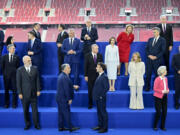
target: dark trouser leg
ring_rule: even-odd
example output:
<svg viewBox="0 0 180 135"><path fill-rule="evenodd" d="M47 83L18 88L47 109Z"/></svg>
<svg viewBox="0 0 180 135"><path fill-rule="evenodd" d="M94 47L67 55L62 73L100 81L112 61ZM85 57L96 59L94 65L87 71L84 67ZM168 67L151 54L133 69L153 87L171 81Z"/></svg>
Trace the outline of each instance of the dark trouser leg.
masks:
<svg viewBox="0 0 180 135"><path fill-rule="evenodd" d="M74 83L75 85L79 85L79 63L73 63L72 65L74 77Z"/></svg>
<svg viewBox="0 0 180 135"><path fill-rule="evenodd" d="M91 52L91 45L84 44L83 47L83 49L84 57L87 56L85 55Z"/></svg>
<svg viewBox="0 0 180 135"><path fill-rule="evenodd" d="M25 99L22 100L24 114L24 119L26 126L30 126L30 122L29 111L30 101Z"/></svg>
<svg viewBox="0 0 180 135"><path fill-rule="evenodd" d="M162 113L161 124L161 128L165 128L165 124L167 113L167 95L164 95L164 96L162 100Z"/></svg>
<svg viewBox="0 0 180 135"><path fill-rule="evenodd" d="M38 99L34 98L30 100L32 101L31 102L32 114L33 122L35 126L39 126L39 118L38 113L37 100Z"/></svg>
<svg viewBox="0 0 180 135"><path fill-rule="evenodd" d="M160 99L156 97L155 98L155 110L156 110L154 122L154 128L157 128L157 125L161 115L161 110L162 106L161 103L161 99Z"/></svg>
<svg viewBox="0 0 180 135"><path fill-rule="evenodd" d="M64 119L66 122L69 129L72 129L71 116L70 111L70 107L68 103L65 103L61 104L62 108L62 112Z"/></svg>
<svg viewBox="0 0 180 135"><path fill-rule="evenodd" d="M58 61L59 69L59 73L61 73L61 65L63 64L64 60L64 56L62 52L61 51L61 47L59 47L58 50Z"/></svg>
<svg viewBox="0 0 180 135"><path fill-rule="evenodd" d="M96 103L97 107L97 111L98 121L98 126L101 128L103 128L103 121L101 113L101 104L99 100L97 100Z"/></svg>
<svg viewBox="0 0 180 135"><path fill-rule="evenodd" d="M175 105L179 106L180 90L180 75L177 76L176 74L175 79Z"/></svg>
<svg viewBox="0 0 180 135"><path fill-rule="evenodd" d="M16 76L12 77L11 81L12 87L12 93L13 91L12 100L12 104L13 106L17 106L17 95L16 82L16 77L14 77Z"/></svg>
<svg viewBox="0 0 180 135"><path fill-rule="evenodd" d="M3 78L4 80L5 94L5 105L8 105L9 107L9 91L10 79L9 79L4 76Z"/></svg>
<svg viewBox="0 0 180 135"><path fill-rule="evenodd" d="M150 90L151 85L150 87L151 80L152 70L152 61L148 59L147 61L146 72L146 89L149 90Z"/></svg>
<svg viewBox="0 0 180 135"><path fill-rule="evenodd" d="M63 128L64 127L64 123L63 112L61 104L58 102L57 101L58 107L58 128Z"/></svg>
<svg viewBox="0 0 180 135"><path fill-rule="evenodd" d="M89 101L89 105L90 107L93 103L92 95L94 83L95 83L95 80L91 79L88 78L88 95Z"/></svg>
<svg viewBox="0 0 180 135"><path fill-rule="evenodd" d="M167 48L165 53L164 56L164 61L165 65L167 68L167 72L169 72L169 48Z"/></svg>

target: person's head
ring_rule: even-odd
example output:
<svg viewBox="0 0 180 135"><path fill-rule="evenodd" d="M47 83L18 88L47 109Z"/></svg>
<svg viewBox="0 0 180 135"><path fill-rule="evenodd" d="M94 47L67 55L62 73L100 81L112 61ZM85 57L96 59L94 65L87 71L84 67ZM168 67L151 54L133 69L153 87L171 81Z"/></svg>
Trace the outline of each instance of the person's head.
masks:
<svg viewBox="0 0 180 135"><path fill-rule="evenodd" d="M111 37L109 40L109 44L115 44L116 40L116 38L115 37Z"/></svg>
<svg viewBox="0 0 180 135"><path fill-rule="evenodd" d="M134 52L136 53L133 53L131 61L137 62L141 62L141 57L139 52Z"/></svg>
<svg viewBox="0 0 180 135"><path fill-rule="evenodd" d="M25 67L28 67L32 65L31 58L30 56L26 55L23 57L23 62Z"/></svg>
<svg viewBox="0 0 180 135"><path fill-rule="evenodd" d="M73 29L69 29L68 33L70 38L74 38L75 36L75 31Z"/></svg>
<svg viewBox="0 0 180 135"><path fill-rule="evenodd" d="M13 44L9 44L7 47L7 51L8 50L10 54L14 54L15 52L15 46Z"/></svg>
<svg viewBox="0 0 180 135"><path fill-rule="evenodd" d="M160 76L164 76L168 73L167 72L166 66L160 66L157 71L158 75Z"/></svg>
<svg viewBox="0 0 180 135"><path fill-rule="evenodd" d="M40 24L39 23L35 23L34 22L33 27L36 31L39 31L40 29Z"/></svg>
<svg viewBox="0 0 180 135"><path fill-rule="evenodd" d="M167 19L166 15L161 15L160 17L161 23L165 24L166 22L167 24Z"/></svg>
<svg viewBox="0 0 180 135"><path fill-rule="evenodd" d="M58 29L61 33L65 28L65 25L61 24L58 25Z"/></svg>
<svg viewBox="0 0 180 135"><path fill-rule="evenodd" d="M128 33L132 33L134 28L134 26L130 24L126 25L126 32Z"/></svg>
<svg viewBox="0 0 180 135"><path fill-rule="evenodd" d="M155 27L151 30L153 30L154 37L158 37L160 34L160 30L161 32L160 28L156 27Z"/></svg>
<svg viewBox="0 0 180 135"><path fill-rule="evenodd" d="M106 69L106 65L104 63L100 62L97 64L96 71L99 73L101 73L105 71Z"/></svg>
<svg viewBox="0 0 180 135"><path fill-rule="evenodd" d="M67 73L65 74L70 74L71 70L70 65L68 64L63 64L61 67L62 72Z"/></svg>
<svg viewBox="0 0 180 135"><path fill-rule="evenodd" d="M31 32L28 32L28 39L32 40L33 39L35 38L35 33L33 31L29 31Z"/></svg>
<svg viewBox="0 0 180 135"><path fill-rule="evenodd" d="M13 36L9 36L6 41L6 45L8 46L10 44L14 44L14 37Z"/></svg>
<svg viewBox="0 0 180 135"><path fill-rule="evenodd" d="M87 28L91 27L91 23L92 25L91 20L87 20L86 23L86 27L89 27Z"/></svg>
<svg viewBox="0 0 180 135"><path fill-rule="evenodd" d="M99 50L99 48L97 44L93 44L91 47L93 53L97 54Z"/></svg>

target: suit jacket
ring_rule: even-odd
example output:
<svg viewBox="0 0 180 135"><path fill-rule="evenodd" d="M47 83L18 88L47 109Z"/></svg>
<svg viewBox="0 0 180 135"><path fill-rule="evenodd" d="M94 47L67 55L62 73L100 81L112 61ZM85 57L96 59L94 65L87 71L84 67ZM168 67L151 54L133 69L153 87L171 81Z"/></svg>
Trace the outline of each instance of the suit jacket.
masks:
<svg viewBox="0 0 180 135"><path fill-rule="evenodd" d="M180 52L179 54L175 54L173 57L172 62L172 67L174 68L175 72L175 76L180 76L180 74L178 74L178 70L180 70Z"/></svg>
<svg viewBox="0 0 180 135"><path fill-rule="evenodd" d="M31 66L30 73L27 72L24 66L20 66L22 67L18 68L16 76L17 86L18 93L23 95L23 99L37 98L37 91L40 91L40 83L39 74L38 70L36 66Z"/></svg>
<svg viewBox="0 0 180 135"><path fill-rule="evenodd" d="M88 53L85 57L84 71L85 73L84 74L86 77L87 75L89 79L97 79L95 78L99 75L98 74L96 71L96 67L98 62L103 62L103 59L101 54L99 52L97 55L97 59L95 64L92 53Z"/></svg>
<svg viewBox="0 0 180 135"><path fill-rule="evenodd" d="M68 101L73 99L74 94L72 81L70 79L63 71L58 77L57 86L56 100L61 103L67 103Z"/></svg>
<svg viewBox="0 0 180 135"><path fill-rule="evenodd" d="M81 40L85 42L83 43L89 45L95 44L97 39L98 39L98 35L97 30L95 27L91 27L91 31L89 32L87 31L87 27L86 27L82 29L81 36ZM89 40L84 39L84 38L87 33L89 35L91 39Z"/></svg>
<svg viewBox="0 0 180 135"><path fill-rule="evenodd" d="M63 44L63 40L69 37L68 33L65 31L64 32L62 36L60 32L58 35L58 37L56 43L59 44L57 43Z"/></svg>
<svg viewBox="0 0 180 135"><path fill-rule="evenodd" d="M36 32L34 29L32 30L35 34L35 38L39 39L41 42L41 36L40 32Z"/></svg>
<svg viewBox="0 0 180 135"><path fill-rule="evenodd" d="M157 77L154 82L154 96L159 98L162 99L164 94L162 92L164 89L164 85L163 80L159 77ZM169 91L167 78L165 78L166 87L166 91L167 89Z"/></svg>
<svg viewBox="0 0 180 135"><path fill-rule="evenodd" d="M148 55L152 55L157 57L158 58L154 61L161 60L163 59L163 54L165 53L166 47L166 41L163 37L159 37L159 38L155 45L153 46L152 46L154 38L155 37L151 38L150 38L147 43L146 50L146 54L148 58Z"/></svg>
<svg viewBox="0 0 180 135"><path fill-rule="evenodd" d="M106 93L108 92L109 88L109 84L107 75L104 73L102 74L96 79L93 90L93 97L94 101L101 100L99 99L106 98Z"/></svg>
<svg viewBox="0 0 180 135"><path fill-rule="evenodd" d="M14 54L13 59L13 61L11 62L9 62L9 54L7 54L3 56L2 59L2 68L3 76L5 76L9 78L12 77L16 77L16 71L19 66L20 62L19 57L18 56Z"/></svg>
<svg viewBox="0 0 180 135"><path fill-rule="evenodd" d="M173 46L173 33L172 26L170 24L166 24L166 31L164 32L163 33L162 24L159 24L158 27L160 28L161 32L160 31L160 36L166 39L166 47L169 51L169 46Z"/></svg>
<svg viewBox="0 0 180 135"><path fill-rule="evenodd" d="M63 41L62 49L61 47L63 54L64 52L65 57L64 58L64 62L67 63L80 63L80 58L82 50L82 47L79 39L78 38L74 38L73 43L73 45L70 44L69 39L70 38L68 38ZM76 52L76 54L68 54L68 50L69 51L72 50Z"/></svg>
<svg viewBox="0 0 180 135"><path fill-rule="evenodd" d="M0 32L0 46L3 46L4 44L4 36L5 38L4 33L1 29Z"/></svg>
<svg viewBox="0 0 180 135"><path fill-rule="evenodd" d="M34 42L32 49L31 46L31 41L30 40L28 41L27 52L30 51L34 52L34 55L30 56L33 62L33 63L37 63L38 64L42 62L42 44L40 40L36 38Z"/></svg>
<svg viewBox="0 0 180 135"><path fill-rule="evenodd" d="M144 84L144 78L145 70L145 66L144 62L140 62L136 63L134 62L130 62L128 68L129 76L129 80L128 85L131 86L143 86ZM136 82L137 80L137 84Z"/></svg>

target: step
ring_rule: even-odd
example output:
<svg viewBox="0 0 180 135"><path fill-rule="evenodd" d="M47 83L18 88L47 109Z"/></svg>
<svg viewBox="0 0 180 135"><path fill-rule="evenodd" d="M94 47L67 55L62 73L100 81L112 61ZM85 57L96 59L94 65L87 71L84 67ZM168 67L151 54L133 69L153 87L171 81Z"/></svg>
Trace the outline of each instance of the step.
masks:
<svg viewBox="0 0 180 135"><path fill-rule="evenodd" d="M154 108L147 108L143 110L131 110L127 108L108 108L107 111L108 111L109 123L109 128L151 128L153 124L153 122L155 110ZM79 108L72 108L71 110L72 114L72 121L73 125L79 126L82 128L90 128L96 125L97 125L97 116L96 109L94 108L90 110L83 108L77 107ZM6 127L11 128L24 127L23 112L22 108L12 109L6 109L0 108L0 127L2 128ZM43 107L39 108L40 122L42 128L53 128L57 127L57 108L41 108ZM180 110L168 109L166 125L167 128L179 128L180 122Z"/></svg>
<svg viewBox="0 0 180 135"><path fill-rule="evenodd" d="M108 92L107 95L107 107L112 108L129 108L130 94L129 90L120 90L118 91L112 92ZM57 106L56 99L56 90L45 90L47 91L42 91L38 101L38 106L43 107L55 107ZM88 91L86 90L80 90L77 92L75 92L75 94L72 106L75 107L83 107L87 108L88 104ZM154 107L154 102L153 91L149 91L151 92L143 92L144 108ZM168 108L173 108L174 106L174 91L170 91L169 95L168 96ZM0 91L0 106L3 106L4 102L4 91ZM18 106L22 108L22 104L20 100L18 100ZM10 98L12 99L12 95Z"/></svg>

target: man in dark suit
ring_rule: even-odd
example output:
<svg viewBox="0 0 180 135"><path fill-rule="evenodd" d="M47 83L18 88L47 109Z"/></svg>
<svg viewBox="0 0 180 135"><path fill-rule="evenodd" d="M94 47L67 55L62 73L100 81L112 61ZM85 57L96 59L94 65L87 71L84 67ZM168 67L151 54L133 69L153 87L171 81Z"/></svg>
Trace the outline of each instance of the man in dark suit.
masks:
<svg viewBox="0 0 180 135"><path fill-rule="evenodd" d="M5 36L3 31L1 29L0 32L0 55L1 57L2 53L4 42L4 38Z"/></svg>
<svg viewBox="0 0 180 135"><path fill-rule="evenodd" d="M34 23L33 26L33 30L32 30L35 34L35 38L39 39L41 42L41 35L39 31L40 29L40 24L38 23Z"/></svg>
<svg viewBox="0 0 180 135"><path fill-rule="evenodd" d="M39 41L39 39L35 37L35 33L33 31L29 31L31 32L28 32L28 39L29 37L27 48L27 54L31 57L32 61L32 65L33 65L37 66L40 74L41 74L42 57L42 44L40 39Z"/></svg>
<svg viewBox="0 0 180 135"><path fill-rule="evenodd" d="M62 51L64 54L64 63L68 63L70 66L72 70L72 72L74 75L74 85L79 86L79 75L80 69L79 71L80 63L80 58L82 50L81 44L79 39L74 37L76 36L75 35L74 30L70 29L69 32L69 38L65 39L63 42Z"/></svg>
<svg viewBox="0 0 180 135"><path fill-rule="evenodd" d="M162 65L163 61L163 56L165 52L166 46L166 42L164 38L159 36L160 32L160 29L158 27L154 27L156 28L153 28L153 31L154 37L149 39L147 43L146 50L147 59L146 70L146 89L144 90L149 91L151 86L150 86L152 71L154 71L154 72L157 77L157 69Z"/></svg>
<svg viewBox="0 0 180 135"><path fill-rule="evenodd" d="M82 29L81 36L81 40L84 41L83 50L84 56L88 53L92 52L91 51L91 45L96 43L97 38L98 40L98 36L97 29L94 27L92 27L91 22L89 19L86 23L86 27Z"/></svg>
<svg viewBox="0 0 180 135"><path fill-rule="evenodd" d="M7 46L7 48L9 52L9 53L3 56L2 59L2 68L3 76L5 91L5 106L3 107L8 108L9 106L9 90L12 90L13 94L12 105L13 108L16 108L17 104L17 95L16 91L17 93L16 84L16 71L19 66L20 60L19 62L19 58L15 53L15 46L12 44L11 44Z"/></svg>
<svg viewBox="0 0 180 135"><path fill-rule="evenodd" d="M65 30L64 32L65 26L63 24L59 24L58 29L60 33L59 34L56 42L58 49L58 55L59 69L59 74L61 71L61 65L63 64L64 60L64 55L62 51L61 50L62 45L64 40L65 39L69 37L67 32Z"/></svg>
<svg viewBox="0 0 180 135"><path fill-rule="evenodd" d="M40 96L40 85L38 69L34 66L32 66L31 59L30 57L26 55L26 56L23 57L23 60L24 66L18 68L16 77L18 93L19 93L19 97L21 100L23 105L24 117L25 122L26 126L25 126L24 130L28 130L30 127L30 126L29 107L31 103L32 111L33 122L34 124L36 129L40 129L38 113L37 102L37 96Z"/></svg>
<svg viewBox="0 0 180 135"><path fill-rule="evenodd" d="M161 31L160 34L161 37L165 38L166 42L166 49L163 57L164 57L165 66L167 67L167 71L169 71L169 56L171 49L172 51L173 43L173 33L172 26L169 24L167 24L167 19L165 15L163 15L159 18L161 19L161 24L158 25L158 27L159 27Z"/></svg>
<svg viewBox="0 0 180 135"><path fill-rule="evenodd" d="M93 90L93 99L96 103L97 107L98 123L98 126L92 129L95 130L100 130L97 132L101 133L104 133L108 131L108 115L106 109L106 93L108 92L109 88L108 78L104 72L106 68L105 63L104 65L101 61L99 64L98 62L96 69L99 74L99 75L95 82Z"/></svg>
<svg viewBox="0 0 180 135"><path fill-rule="evenodd" d="M179 105L180 93L180 46L177 48L179 49L179 53L173 56L172 63L172 67L174 68L175 72L175 108L178 109L179 109L180 103Z"/></svg>
<svg viewBox="0 0 180 135"><path fill-rule="evenodd" d="M78 88L77 86L73 86L72 82L69 77L69 75L71 71L70 65L68 64L63 64L61 70L62 68L62 72L58 77L57 86L57 90L56 99L58 106L58 125L59 131L69 130L71 132L76 130L80 128L74 127L72 125L71 120L70 109L70 105L72 104L73 96L74 98L74 93L73 88L77 89ZM64 121L65 121L68 127L69 128L65 128L64 125Z"/></svg>
<svg viewBox="0 0 180 135"><path fill-rule="evenodd" d="M93 44L91 48L92 48L92 52L87 54L85 58L84 70L85 72L85 79L88 83L88 92L89 104L88 109L91 109L93 104L92 94L93 90L93 87L96 79L98 75L98 73L96 71L97 63L99 62L103 62L103 59L101 54L99 53L98 52L98 45L94 44Z"/></svg>

